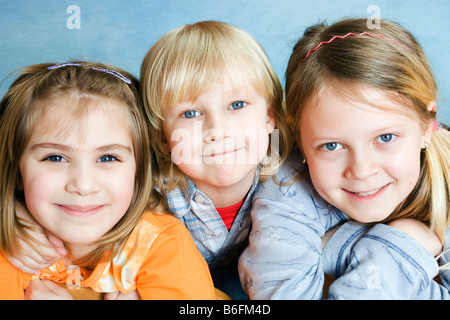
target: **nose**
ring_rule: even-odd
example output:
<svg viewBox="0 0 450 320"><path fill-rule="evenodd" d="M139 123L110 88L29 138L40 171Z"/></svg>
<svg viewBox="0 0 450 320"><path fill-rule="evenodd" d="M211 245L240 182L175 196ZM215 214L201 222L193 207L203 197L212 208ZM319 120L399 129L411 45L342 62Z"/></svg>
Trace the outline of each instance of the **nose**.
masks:
<svg viewBox="0 0 450 320"><path fill-rule="evenodd" d="M378 161L374 154L371 153L370 150L359 150L350 152L348 161L345 173L346 178L350 179L363 180L377 174L379 166L378 165Z"/></svg>
<svg viewBox="0 0 450 320"><path fill-rule="evenodd" d="M227 138L229 138L226 120L223 116L217 115L211 115L203 122L203 142L208 144L221 141Z"/></svg>
<svg viewBox="0 0 450 320"><path fill-rule="evenodd" d="M98 192L98 187L96 175L93 169L86 164L71 165L68 181L65 188L67 192L84 196L94 193Z"/></svg>

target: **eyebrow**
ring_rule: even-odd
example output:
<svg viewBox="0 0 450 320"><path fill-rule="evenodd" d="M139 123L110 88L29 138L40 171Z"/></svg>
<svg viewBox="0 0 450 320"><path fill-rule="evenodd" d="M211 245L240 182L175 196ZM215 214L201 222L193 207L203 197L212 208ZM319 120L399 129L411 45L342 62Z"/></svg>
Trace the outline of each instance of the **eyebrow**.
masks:
<svg viewBox="0 0 450 320"><path fill-rule="evenodd" d="M42 143L39 143L34 145L29 149L33 151L41 149L55 149L63 151L75 151L73 150L75 149L70 146L63 144L57 143L46 142ZM130 146L121 144L111 144L109 145L101 146L95 149L98 151L105 152L110 150L114 150L118 149L123 150L127 152L132 153L132 149Z"/></svg>

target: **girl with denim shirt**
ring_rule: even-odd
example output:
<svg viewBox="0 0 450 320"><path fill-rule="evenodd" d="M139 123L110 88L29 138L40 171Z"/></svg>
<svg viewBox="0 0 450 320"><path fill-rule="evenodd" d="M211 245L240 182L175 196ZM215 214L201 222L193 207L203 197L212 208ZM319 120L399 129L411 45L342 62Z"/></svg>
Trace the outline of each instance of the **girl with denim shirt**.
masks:
<svg viewBox="0 0 450 320"><path fill-rule="evenodd" d="M449 208L449 139L440 131L436 122L436 86L431 70L420 47L410 33L395 23L382 21L380 30L369 30L364 19L350 19L328 26L321 24L308 28L293 50L286 73L286 104L289 124L301 153L294 153L277 175L275 181L270 180L260 186L254 197L252 216L253 224L248 247L241 256L239 265L242 284L253 299L321 299L323 293L324 271L338 278L331 286L327 297L334 299L448 299L448 271L441 272L442 286L432 280L439 270L434 256L448 246ZM322 250L321 237L336 226L340 226ZM449 261L444 253L442 263Z"/></svg>

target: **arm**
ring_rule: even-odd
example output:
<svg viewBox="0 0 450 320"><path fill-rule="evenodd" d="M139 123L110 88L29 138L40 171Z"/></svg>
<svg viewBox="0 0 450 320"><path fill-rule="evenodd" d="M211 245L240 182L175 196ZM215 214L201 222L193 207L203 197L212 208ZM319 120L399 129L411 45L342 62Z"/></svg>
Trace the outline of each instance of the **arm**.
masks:
<svg viewBox="0 0 450 320"><path fill-rule="evenodd" d="M449 299L449 294L447 290L432 280L438 271L437 263L434 258L423 246L408 235L397 229L380 223L369 229L355 222L343 224L329 241L324 250L324 263L337 279L330 287L328 298L333 299Z"/></svg>
<svg viewBox="0 0 450 320"><path fill-rule="evenodd" d="M215 292L208 266L195 245L189 232L182 224L177 221L177 223L168 228L155 239L147 256L139 271L136 281L136 287L141 299L181 299L194 300L215 299Z"/></svg>
<svg viewBox="0 0 450 320"><path fill-rule="evenodd" d="M281 187L270 179L259 187L253 199L252 218L252 228L249 238L249 245L242 254L239 261L239 267L241 282L251 299L322 299L324 276L322 269L322 259L321 238L325 231L347 218L328 204L316 194L308 179L303 179L296 183L285 187ZM295 173L285 170L281 170L278 176L279 181L283 181L283 175L290 179Z"/></svg>

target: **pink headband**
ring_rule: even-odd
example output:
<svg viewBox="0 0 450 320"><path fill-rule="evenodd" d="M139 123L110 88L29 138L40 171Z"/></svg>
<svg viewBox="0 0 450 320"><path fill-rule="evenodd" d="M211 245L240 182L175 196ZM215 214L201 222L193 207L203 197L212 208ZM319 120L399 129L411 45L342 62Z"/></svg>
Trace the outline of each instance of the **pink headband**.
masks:
<svg viewBox="0 0 450 320"><path fill-rule="evenodd" d="M367 32L363 32L358 34L352 33L350 32L343 36L334 36L328 41L323 41L318 44L317 47L309 51L308 52L304 58L299 61L297 68L298 68L303 61L313 52L317 50L324 44L328 44L338 38L341 39L347 38L349 36L359 36L366 35L372 37L380 37L386 40L395 42L397 44L407 49L407 47L398 43L395 39L386 38L386 37L380 34L375 34L373 35Z"/></svg>
<svg viewBox="0 0 450 320"><path fill-rule="evenodd" d="M434 121L433 124L432 131L438 131L439 129L439 123L438 121Z"/></svg>

